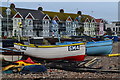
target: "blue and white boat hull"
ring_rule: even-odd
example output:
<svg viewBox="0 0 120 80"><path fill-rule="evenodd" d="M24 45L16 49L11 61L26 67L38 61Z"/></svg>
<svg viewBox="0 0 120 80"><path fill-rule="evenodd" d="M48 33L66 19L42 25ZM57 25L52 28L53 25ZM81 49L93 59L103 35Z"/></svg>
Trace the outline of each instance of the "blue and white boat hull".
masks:
<svg viewBox="0 0 120 80"><path fill-rule="evenodd" d="M107 40L105 41L101 41L91 42L87 42L86 45L86 55L104 55L111 54L112 53L113 45L113 41L111 40ZM65 41L67 42L60 43L56 43L57 45L70 44L81 43L83 42L79 42L73 41L74 42L69 41Z"/></svg>
<svg viewBox="0 0 120 80"><path fill-rule="evenodd" d="M107 41L103 41L91 42L87 42L86 47L87 51L86 49L86 54L89 55L104 55L111 54L112 53L113 45L113 41L111 40L105 40Z"/></svg>

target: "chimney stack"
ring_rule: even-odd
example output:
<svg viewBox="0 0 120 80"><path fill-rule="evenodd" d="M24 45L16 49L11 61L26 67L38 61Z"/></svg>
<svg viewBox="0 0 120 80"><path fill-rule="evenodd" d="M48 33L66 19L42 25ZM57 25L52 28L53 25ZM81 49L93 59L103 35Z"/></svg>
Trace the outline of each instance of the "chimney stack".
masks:
<svg viewBox="0 0 120 80"><path fill-rule="evenodd" d="M80 11L78 11L77 14L82 15L82 12Z"/></svg>
<svg viewBox="0 0 120 80"><path fill-rule="evenodd" d="M60 13L64 13L64 9L60 9Z"/></svg>
<svg viewBox="0 0 120 80"><path fill-rule="evenodd" d="M42 7L38 7L38 10L43 11L43 8Z"/></svg>
<svg viewBox="0 0 120 80"><path fill-rule="evenodd" d="M11 2L10 8L15 8L15 5L12 3Z"/></svg>

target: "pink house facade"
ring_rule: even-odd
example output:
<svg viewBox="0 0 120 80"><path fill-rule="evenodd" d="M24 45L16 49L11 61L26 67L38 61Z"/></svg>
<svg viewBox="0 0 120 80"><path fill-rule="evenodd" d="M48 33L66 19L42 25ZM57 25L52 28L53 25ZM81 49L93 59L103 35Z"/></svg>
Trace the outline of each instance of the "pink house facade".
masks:
<svg viewBox="0 0 120 80"><path fill-rule="evenodd" d="M104 30L104 20L102 19L95 19L97 25L98 31L98 35L100 36L104 35L105 31Z"/></svg>

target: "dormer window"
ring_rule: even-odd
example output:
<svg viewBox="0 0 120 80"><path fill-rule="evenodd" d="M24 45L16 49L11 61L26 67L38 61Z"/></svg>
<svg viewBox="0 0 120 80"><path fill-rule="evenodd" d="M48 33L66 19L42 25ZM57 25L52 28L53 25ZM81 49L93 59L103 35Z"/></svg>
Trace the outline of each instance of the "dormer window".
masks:
<svg viewBox="0 0 120 80"><path fill-rule="evenodd" d="M20 22L20 19L18 19L18 22Z"/></svg>

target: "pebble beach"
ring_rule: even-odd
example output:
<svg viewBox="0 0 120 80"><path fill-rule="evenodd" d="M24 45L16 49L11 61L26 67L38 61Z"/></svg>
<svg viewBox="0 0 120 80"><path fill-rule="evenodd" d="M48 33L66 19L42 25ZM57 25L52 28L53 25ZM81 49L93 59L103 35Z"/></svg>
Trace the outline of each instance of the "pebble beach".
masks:
<svg viewBox="0 0 120 80"><path fill-rule="evenodd" d="M51 80L56 79L93 79L91 78L96 79L100 79L98 78L102 79L101 78L106 80L107 79L118 79L116 80L120 79L120 73L104 72L91 72L87 71L89 72L85 71L87 72L81 71L73 71L75 70L71 71L62 69L59 69L47 68L47 71L45 72L38 73L22 74L18 73L10 74L2 74L2 80L33 80L38 79L38 80L42 79L46 79L48 80L53 79ZM95 68L100 67L105 70L118 70L119 72L120 68L120 63L119 61L120 57L118 56L113 57L105 56L87 56L86 55L85 60L96 58L100 60L94 64L95 65L91 66ZM120 46L120 42L117 42L113 44L113 54L116 53L120 53L120 49L119 51Z"/></svg>

